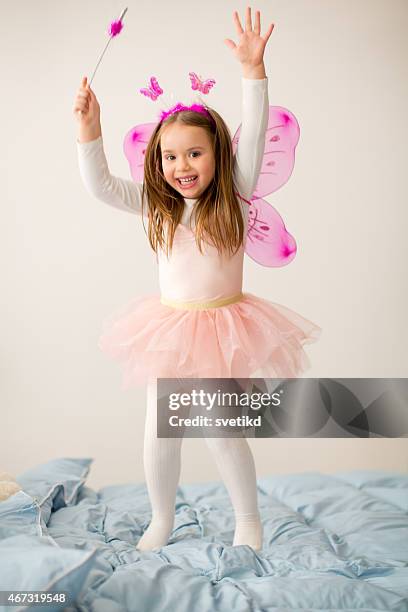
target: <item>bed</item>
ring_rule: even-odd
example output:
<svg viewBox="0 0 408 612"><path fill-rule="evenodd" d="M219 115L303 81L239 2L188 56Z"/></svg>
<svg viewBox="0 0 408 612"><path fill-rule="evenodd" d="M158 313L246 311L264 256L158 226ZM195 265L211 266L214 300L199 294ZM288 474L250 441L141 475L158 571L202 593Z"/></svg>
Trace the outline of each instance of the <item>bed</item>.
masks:
<svg viewBox="0 0 408 612"><path fill-rule="evenodd" d="M144 482L107 486L95 491L86 484L92 458L57 458L16 477L23 489L0 504L0 590L63 592L70 594L70 601L54 601L34 609L103 612L209 611L264 612L311 610L408 611L408 474L374 471L356 471L331 474L308 472L258 478L259 502L264 528L264 547L257 554L248 546L232 546L234 522L232 509L227 492L221 482L186 484L178 487L175 525L168 545L155 552L139 552L135 547L150 519L150 506ZM29 609L25 603L13 608L0 605L1 611Z"/></svg>

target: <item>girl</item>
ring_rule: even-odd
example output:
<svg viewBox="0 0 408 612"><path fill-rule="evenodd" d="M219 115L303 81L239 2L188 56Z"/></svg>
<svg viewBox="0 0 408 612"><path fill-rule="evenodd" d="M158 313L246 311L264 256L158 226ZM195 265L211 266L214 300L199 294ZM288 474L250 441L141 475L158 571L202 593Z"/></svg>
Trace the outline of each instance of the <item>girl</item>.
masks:
<svg viewBox="0 0 408 612"><path fill-rule="evenodd" d="M192 108L179 105L162 114L146 148L143 185L110 175L103 148L99 106L94 93L84 79L75 99L74 110L79 122L78 152L80 172L87 190L99 199L117 208L148 218L148 239L158 258L161 296L137 297L106 321L99 345L102 350L124 364L124 387L148 382L144 448L144 466L152 513L151 523L137 545L142 552L166 545L174 523L176 491L180 473L181 438L157 438L156 378L247 378L256 371L267 377L295 377L308 366L308 361L302 345L318 338L320 329L291 310L242 291L243 260L249 208L243 200L251 198L257 182L265 146L265 135L268 119L268 84L262 56L275 24L261 37L260 14L257 10L254 25L248 6L243 30L237 11L233 16L240 42L224 40L242 65L243 113L240 141L234 158L229 130L220 115L208 106L196 105ZM256 551L262 548L262 526L258 509L255 465L246 437L229 438L206 438L231 499L235 517L234 545L249 545Z"/></svg>

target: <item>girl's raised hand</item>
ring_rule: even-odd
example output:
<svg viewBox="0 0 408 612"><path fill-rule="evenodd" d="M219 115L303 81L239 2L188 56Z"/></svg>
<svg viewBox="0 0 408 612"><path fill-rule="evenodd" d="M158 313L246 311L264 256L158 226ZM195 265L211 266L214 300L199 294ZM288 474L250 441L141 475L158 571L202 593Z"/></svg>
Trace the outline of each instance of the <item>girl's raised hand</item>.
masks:
<svg viewBox="0 0 408 612"><path fill-rule="evenodd" d="M87 83L87 77L83 77L80 87L77 92L73 107L73 111L77 118L81 126L88 127L98 126L100 123L100 106L94 93Z"/></svg>
<svg viewBox="0 0 408 612"><path fill-rule="evenodd" d="M238 44L236 44L230 39L223 40L233 52L237 59L244 65L250 67L258 66L263 63L264 50L270 36L274 28L274 24L272 22L267 31L263 37L261 36L260 11L256 11L254 28L252 27L251 8L247 6L246 10L245 31L242 27L237 11L234 11L233 16L239 38Z"/></svg>

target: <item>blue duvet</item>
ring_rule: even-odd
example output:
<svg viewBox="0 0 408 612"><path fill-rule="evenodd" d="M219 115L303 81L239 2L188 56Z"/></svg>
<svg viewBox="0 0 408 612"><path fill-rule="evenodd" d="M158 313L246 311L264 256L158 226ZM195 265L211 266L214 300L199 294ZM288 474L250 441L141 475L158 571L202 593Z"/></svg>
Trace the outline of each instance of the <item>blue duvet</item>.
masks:
<svg viewBox="0 0 408 612"><path fill-rule="evenodd" d="M329 475L313 472L258 478L260 510L264 528L264 548L257 554L248 546L232 546L234 524L231 503L222 482L184 485L178 488L175 526L169 543L157 552L141 553L134 548L150 521L150 505L144 483L109 486L94 492L85 482L93 459L63 458L40 465L16 478L24 489L0 504L0 590L40 591L46 593L66 592L70 597L69 603L56 601L32 609L102 612L210 611L263 612L325 610L408 611L408 475L375 471L343 472ZM0 606L2 612L27 609L27 602L22 602L15 608Z"/></svg>

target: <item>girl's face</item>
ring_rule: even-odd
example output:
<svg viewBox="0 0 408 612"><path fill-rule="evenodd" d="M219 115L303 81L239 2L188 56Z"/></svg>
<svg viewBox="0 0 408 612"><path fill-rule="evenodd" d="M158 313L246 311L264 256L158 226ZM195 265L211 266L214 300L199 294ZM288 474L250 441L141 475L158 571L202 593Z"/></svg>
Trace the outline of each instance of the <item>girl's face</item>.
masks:
<svg viewBox="0 0 408 612"><path fill-rule="evenodd" d="M215 160L211 140L206 130L200 127L184 125L176 122L166 127L161 136L162 166L166 181L185 198L198 198L205 190L214 178L215 168ZM182 178L194 180L188 181L181 181Z"/></svg>

